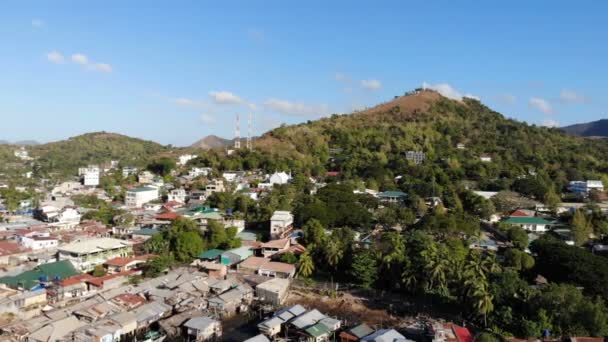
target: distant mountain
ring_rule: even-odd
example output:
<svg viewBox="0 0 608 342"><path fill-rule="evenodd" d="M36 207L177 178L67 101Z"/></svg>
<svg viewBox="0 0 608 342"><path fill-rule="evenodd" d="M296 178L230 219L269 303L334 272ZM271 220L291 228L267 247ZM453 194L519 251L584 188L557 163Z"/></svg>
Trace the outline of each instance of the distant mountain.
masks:
<svg viewBox="0 0 608 342"><path fill-rule="evenodd" d="M569 134L577 136L590 137L608 137L608 119L601 119L601 120L585 123L571 125L560 128L563 131Z"/></svg>
<svg viewBox="0 0 608 342"><path fill-rule="evenodd" d="M192 148L205 149L209 149L222 148L233 144L233 140L226 139L219 137L215 135L209 135L199 140L190 146Z"/></svg>
<svg viewBox="0 0 608 342"><path fill-rule="evenodd" d="M30 146L39 145L40 143L34 140L21 140L23 141L18 141L14 143L15 145L24 146Z"/></svg>
<svg viewBox="0 0 608 342"><path fill-rule="evenodd" d="M0 140L0 145L3 145L10 144L10 142L6 140Z"/></svg>

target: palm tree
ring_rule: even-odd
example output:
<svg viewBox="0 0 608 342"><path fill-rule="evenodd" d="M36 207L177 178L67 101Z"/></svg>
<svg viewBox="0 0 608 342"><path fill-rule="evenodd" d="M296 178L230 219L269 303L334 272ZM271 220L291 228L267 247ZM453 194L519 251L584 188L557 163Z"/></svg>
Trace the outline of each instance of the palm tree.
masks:
<svg viewBox="0 0 608 342"><path fill-rule="evenodd" d="M479 282L478 285L473 293L474 299L473 307L478 315L484 315L484 326L488 327L487 326L487 315L494 310L493 300L493 296L489 291L488 286L486 282Z"/></svg>
<svg viewBox="0 0 608 342"><path fill-rule="evenodd" d="M343 251L341 247L341 245L339 241L338 241L333 240L328 242L326 249L326 260L330 266L334 269L335 269L341 260L343 256Z"/></svg>
<svg viewBox="0 0 608 342"><path fill-rule="evenodd" d="M308 251L306 251L300 256L299 275L300 275L306 278L310 276L314 271L315 270L315 266L313 260Z"/></svg>

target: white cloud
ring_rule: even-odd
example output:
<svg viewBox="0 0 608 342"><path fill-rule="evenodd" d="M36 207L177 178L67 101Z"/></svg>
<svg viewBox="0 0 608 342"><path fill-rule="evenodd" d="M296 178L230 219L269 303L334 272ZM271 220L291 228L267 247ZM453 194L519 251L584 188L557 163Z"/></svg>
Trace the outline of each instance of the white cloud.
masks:
<svg viewBox="0 0 608 342"><path fill-rule="evenodd" d="M86 65L89 63L88 58L86 55L79 53L75 53L77 54L73 54L71 57L72 62L78 64L82 65Z"/></svg>
<svg viewBox="0 0 608 342"><path fill-rule="evenodd" d="M543 113L548 114L552 113L553 112L553 108L552 107L548 101L541 98L533 97L529 99L529 106Z"/></svg>
<svg viewBox="0 0 608 342"><path fill-rule="evenodd" d="M422 87L424 89L428 89L436 91L442 95L448 98L456 100L461 100L463 96L461 93L449 84L445 83L435 84L435 85L427 83L428 82L423 82ZM471 96L473 95L469 95L469 97Z"/></svg>
<svg viewBox="0 0 608 342"><path fill-rule="evenodd" d="M92 64L92 68L97 71L105 73L110 73L112 72L112 68L109 64L103 63L97 63L93 65Z"/></svg>
<svg viewBox="0 0 608 342"><path fill-rule="evenodd" d="M588 101L587 97L574 91L566 89L563 89L560 93L560 100L567 103L584 103Z"/></svg>
<svg viewBox="0 0 608 342"><path fill-rule="evenodd" d="M236 95L230 92L226 91L212 91L208 94L212 101L218 104L223 104L240 105L245 103L245 101Z"/></svg>
<svg viewBox="0 0 608 342"><path fill-rule="evenodd" d="M477 101L481 101L480 97L470 94L465 94L464 93L463 98L467 98L472 99Z"/></svg>
<svg viewBox="0 0 608 342"><path fill-rule="evenodd" d="M542 126L549 127L559 127L559 122L556 120L552 119L548 118L550 119L544 119L541 123Z"/></svg>
<svg viewBox="0 0 608 342"><path fill-rule="evenodd" d="M46 54L46 56L47 60L53 63L57 64L61 64L65 63L65 58L62 54L57 51L53 51Z"/></svg>
<svg viewBox="0 0 608 342"><path fill-rule="evenodd" d="M216 121L214 117L208 114L202 114L200 117L200 119L202 123L211 124L215 123Z"/></svg>
<svg viewBox="0 0 608 342"><path fill-rule="evenodd" d="M175 104L179 105L180 106L193 106L195 103L195 101L187 98L178 98L174 100Z"/></svg>
<svg viewBox="0 0 608 342"><path fill-rule="evenodd" d="M33 19L31 22L31 26L36 29L44 27L45 24L44 21L43 21L39 19Z"/></svg>
<svg viewBox="0 0 608 342"><path fill-rule="evenodd" d="M516 96L509 94L502 94L497 97L497 100L502 103L508 105L514 105L517 101L517 100Z"/></svg>
<svg viewBox="0 0 608 342"><path fill-rule="evenodd" d="M372 90L372 91L380 89L382 86L380 81L379 80L371 79L369 80L361 80L360 83L361 87L368 90Z"/></svg>
<svg viewBox="0 0 608 342"><path fill-rule="evenodd" d="M349 83L353 80L352 79L349 75L342 73L336 73L334 77L335 80L339 82L348 83Z"/></svg>
<svg viewBox="0 0 608 342"><path fill-rule="evenodd" d="M327 105L311 105L298 102L291 102L291 101L273 98L271 98L264 102L265 106L280 113L288 115L301 116L307 116L318 117L326 115L329 113L329 109Z"/></svg>

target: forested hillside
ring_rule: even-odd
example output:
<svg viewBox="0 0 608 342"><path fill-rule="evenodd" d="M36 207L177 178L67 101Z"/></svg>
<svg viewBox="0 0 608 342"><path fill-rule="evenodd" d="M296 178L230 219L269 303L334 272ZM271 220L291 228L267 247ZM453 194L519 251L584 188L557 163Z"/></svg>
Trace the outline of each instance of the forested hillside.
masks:
<svg viewBox="0 0 608 342"><path fill-rule="evenodd" d="M67 175L74 175L77 171L78 167L82 167L92 163L106 163L112 160L119 160L123 165L143 166L152 158L160 153L168 151L168 148L157 143L112 133L98 132L81 135L65 140L31 147L29 150L32 157L36 158L35 164L42 173L51 172Z"/></svg>

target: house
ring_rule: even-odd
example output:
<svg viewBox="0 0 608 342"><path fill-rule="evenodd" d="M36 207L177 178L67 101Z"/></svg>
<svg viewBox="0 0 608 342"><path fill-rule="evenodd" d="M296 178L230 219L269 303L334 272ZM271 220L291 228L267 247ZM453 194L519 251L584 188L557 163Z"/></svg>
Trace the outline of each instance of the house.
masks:
<svg viewBox="0 0 608 342"><path fill-rule="evenodd" d="M364 337L359 341L368 342L414 342L408 339L407 339L402 335L393 329L381 329L370 335Z"/></svg>
<svg viewBox="0 0 608 342"><path fill-rule="evenodd" d="M185 155L180 155L178 158L178 160L177 164L181 166L183 166L187 164L188 162L189 161L194 159L198 157L196 155L186 154Z"/></svg>
<svg viewBox="0 0 608 342"><path fill-rule="evenodd" d="M294 216L288 211L275 211L272 216L270 222L270 236L273 240L277 239L281 239L287 236L291 231L293 227Z"/></svg>
<svg viewBox="0 0 608 342"><path fill-rule="evenodd" d="M217 311L227 314L232 314L238 312L242 304L250 304L253 298L253 290L248 284L239 284L239 285L215 297L208 300L208 306L210 310Z"/></svg>
<svg viewBox="0 0 608 342"><path fill-rule="evenodd" d="M273 317L262 322L258 324L258 329L264 334L271 337L276 335L280 333L281 332L281 328L283 324L285 321L280 318L276 316Z"/></svg>
<svg viewBox="0 0 608 342"><path fill-rule="evenodd" d="M215 261L219 260L221 255L225 251L218 249L211 249L201 253L198 258L201 260L211 261Z"/></svg>
<svg viewBox="0 0 608 342"><path fill-rule="evenodd" d="M133 270L110 274L100 277L89 279L85 281L88 285L88 291L96 291L107 290L117 288L124 284L128 281L128 277L142 273Z"/></svg>
<svg viewBox="0 0 608 342"><path fill-rule="evenodd" d="M282 304L286 298L290 284L290 282L288 279L278 278L274 278L260 284L256 286L256 295L261 302L277 306Z"/></svg>
<svg viewBox="0 0 608 342"><path fill-rule="evenodd" d="M588 180L586 181L570 181L568 188L571 192L583 195L588 195L592 191L604 192L604 186L602 181L598 180Z"/></svg>
<svg viewBox="0 0 608 342"><path fill-rule="evenodd" d="M307 335L306 342L324 342L329 341L329 337L331 332L329 328L325 325L321 323L317 323L303 330L306 336Z"/></svg>
<svg viewBox="0 0 608 342"><path fill-rule="evenodd" d="M174 189L168 194L168 198L167 201L170 202L174 202L185 203L186 201L186 191L183 189Z"/></svg>
<svg viewBox="0 0 608 342"><path fill-rule="evenodd" d="M245 176L245 172L243 171L225 171L224 173L223 171L222 177L228 182L235 182L241 179Z"/></svg>
<svg viewBox="0 0 608 342"><path fill-rule="evenodd" d="M143 229L136 230L131 232L131 237L134 239L144 239L146 240L161 232L157 229L153 228L141 228Z"/></svg>
<svg viewBox="0 0 608 342"><path fill-rule="evenodd" d="M265 335L261 334L260 334L258 335L257 335L244 341L245 342L271 342Z"/></svg>
<svg viewBox="0 0 608 342"><path fill-rule="evenodd" d="M145 263L155 255L147 254L149 255L145 255L130 257L117 257L106 261L103 264L107 271L111 274L128 271L136 269L140 266Z"/></svg>
<svg viewBox="0 0 608 342"><path fill-rule="evenodd" d="M408 196L406 193L399 191L386 191L384 192L378 193L378 197L380 201L388 203L398 203L402 202L406 200Z"/></svg>
<svg viewBox="0 0 608 342"><path fill-rule="evenodd" d="M155 176L154 174L149 171L144 171L138 174L138 182L141 184L149 184L153 183Z"/></svg>
<svg viewBox="0 0 608 342"><path fill-rule="evenodd" d="M149 186L145 187L141 187L132 189L127 191L125 197L125 205L130 208L135 208L142 207L144 204L159 198L158 188Z"/></svg>
<svg viewBox="0 0 608 342"><path fill-rule="evenodd" d="M544 219L540 217L510 217L501 221L502 222L520 227L523 229L530 232L546 232L551 224L551 222Z"/></svg>
<svg viewBox="0 0 608 342"><path fill-rule="evenodd" d="M212 194L216 192L225 192L224 182L220 179L215 179L208 183L205 187L205 196L208 197Z"/></svg>
<svg viewBox="0 0 608 342"><path fill-rule="evenodd" d="M291 325L298 329L302 330L317 323L321 320L327 317L316 309L312 310L304 313L298 316L290 322Z"/></svg>
<svg viewBox="0 0 608 342"><path fill-rule="evenodd" d="M270 175L266 181L259 184L259 187L264 189L265 188L271 188L275 185L281 185L286 184L292 179L291 174L288 174L284 172L275 172L274 174Z"/></svg>
<svg viewBox="0 0 608 342"><path fill-rule="evenodd" d="M271 260L266 258L261 257L251 256L237 265L237 267L240 273L249 274L256 274L261 267L267 263Z"/></svg>
<svg viewBox="0 0 608 342"><path fill-rule="evenodd" d="M222 331L221 322L211 318L203 316L204 317L196 317L192 318L185 323L184 322L184 327L189 340L200 341L207 341L211 340L220 339L222 335Z"/></svg>
<svg viewBox="0 0 608 342"><path fill-rule="evenodd" d="M20 239L21 244L26 248L28 248L33 251L49 249L55 249L58 245L58 241L56 238L49 236L34 236L30 237L26 236L22 236Z"/></svg>
<svg viewBox="0 0 608 342"><path fill-rule="evenodd" d="M196 178L200 176L205 176L205 177L211 174L212 170L212 168L208 167L193 167L189 172L188 174L189 178Z"/></svg>
<svg viewBox="0 0 608 342"><path fill-rule="evenodd" d="M123 178L126 178L133 175L136 175L138 171L138 169L134 167L123 167L122 170L122 174Z"/></svg>
<svg viewBox="0 0 608 342"><path fill-rule="evenodd" d="M462 150L466 149L466 145L463 143L458 143L456 146L457 149Z"/></svg>
<svg viewBox="0 0 608 342"><path fill-rule="evenodd" d="M34 331L27 336L27 342L40 342L59 341L68 336L74 331L86 325L86 323L79 320L74 316L68 316L68 317L51 322Z"/></svg>
<svg viewBox="0 0 608 342"><path fill-rule="evenodd" d="M85 273L81 274L67 278L58 283L55 295L57 300L59 301L65 298L78 298L84 296L88 294L88 286L85 281L87 280L95 278L91 275Z"/></svg>
<svg viewBox="0 0 608 342"><path fill-rule="evenodd" d="M290 246L290 239L279 239L277 240L272 240L262 244L261 247L263 256L268 258L278 253L282 253L288 250Z"/></svg>
<svg viewBox="0 0 608 342"><path fill-rule="evenodd" d="M359 342L362 338L371 334L375 331L365 323L356 326L348 330L344 331L339 334L340 342Z"/></svg>
<svg viewBox="0 0 608 342"><path fill-rule="evenodd" d="M95 266L100 265L110 259L117 257L125 257L133 254L132 243L127 241L110 238L93 238L91 239L78 241L62 246L58 247L58 260L68 260L78 268L83 271L91 271Z"/></svg>
<svg viewBox="0 0 608 342"><path fill-rule="evenodd" d="M481 157L479 158L481 162L492 162L492 157L488 155L481 155L483 156L479 156Z"/></svg>
<svg viewBox="0 0 608 342"><path fill-rule="evenodd" d="M253 252L250 247L245 246L237 248L226 251L221 254L220 259L221 263L225 265L230 266L237 264L252 256Z"/></svg>
<svg viewBox="0 0 608 342"><path fill-rule="evenodd" d="M133 312L136 317L137 325L137 329L146 328L153 323L163 318L172 312L172 307L163 303L159 301L153 301L136 308Z"/></svg>
<svg viewBox="0 0 608 342"><path fill-rule="evenodd" d="M258 274L265 276L277 278L293 278L296 270L295 266L287 263L271 261L262 265L258 270Z"/></svg>
<svg viewBox="0 0 608 342"><path fill-rule="evenodd" d="M17 258L18 256L28 252L28 250L21 245L15 242L9 241L0 241L0 265L8 265L12 263L16 263L18 261Z"/></svg>
<svg viewBox="0 0 608 342"><path fill-rule="evenodd" d="M535 215L535 211L531 210L523 209L517 209L510 214L509 217L534 217Z"/></svg>

